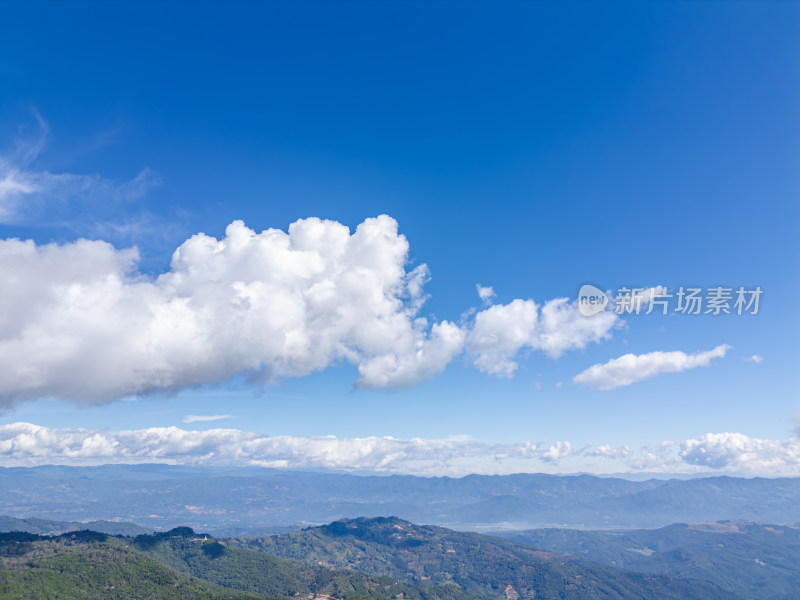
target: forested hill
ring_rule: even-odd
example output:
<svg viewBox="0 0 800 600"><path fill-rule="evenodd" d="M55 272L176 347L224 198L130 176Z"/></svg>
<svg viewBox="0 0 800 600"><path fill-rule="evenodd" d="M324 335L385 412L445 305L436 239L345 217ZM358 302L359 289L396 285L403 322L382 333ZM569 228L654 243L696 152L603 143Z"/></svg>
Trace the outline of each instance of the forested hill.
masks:
<svg viewBox="0 0 800 600"><path fill-rule="evenodd" d="M387 577L372 577L359 572L312 568L261 553L235 548L227 548L214 539L183 527L165 533L123 539L88 531L74 532L55 537L18 533L0 534L0 600L38 598L50 600L70 599L169 600L220 599L309 599L327 597L348 600L478 600L476 596L452 584L436 586L417 586Z"/></svg>
<svg viewBox="0 0 800 600"><path fill-rule="evenodd" d="M267 549L268 538L243 542L217 540L184 527L160 534L124 538L84 531L52 537L23 533L0 534L0 600L39 598L51 600L161 600L223 600L329 600L519 600L547 598L561 600L744 600L709 583L627 572L555 554L538 551L519 544L472 534L461 534L436 527L418 527L397 519L358 519L277 537L278 543L271 550L300 559L304 564L263 552L233 546L238 544ZM336 568L318 566L319 561Z"/></svg>
<svg viewBox="0 0 800 600"><path fill-rule="evenodd" d="M453 585L419 586L398 581L381 573L377 575L345 570L335 570L313 565L309 566L275 556L235 547L229 547L206 535L197 535L190 528L181 527L162 534L138 536L129 542L131 546L176 570L222 586L278 598L302 596L327 596L349 600L390 600L398 597L408 600L476 600L475 596Z"/></svg>
<svg viewBox="0 0 800 600"><path fill-rule="evenodd" d="M92 532L82 531L51 538L25 533L0 533L0 600L198 600L266 600L266 596L251 594L225 589L208 582L187 576L130 547L127 542Z"/></svg>
<svg viewBox="0 0 800 600"><path fill-rule="evenodd" d="M275 555L309 565L319 564L338 569L353 569L367 573L384 573L399 580L417 584L440 584L454 583L464 590L483 597L504 600L543 598L646 600L732 599L738 597L710 583L627 572L572 557L545 552L497 538L453 531L436 526L418 526L396 518L361 518L276 536L230 539L226 543Z"/></svg>

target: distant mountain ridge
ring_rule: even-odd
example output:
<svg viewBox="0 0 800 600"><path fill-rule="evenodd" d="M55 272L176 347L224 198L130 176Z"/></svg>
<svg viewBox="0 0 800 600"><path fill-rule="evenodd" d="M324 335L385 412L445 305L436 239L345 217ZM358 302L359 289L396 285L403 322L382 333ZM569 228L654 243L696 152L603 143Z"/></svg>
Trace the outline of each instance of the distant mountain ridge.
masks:
<svg viewBox="0 0 800 600"><path fill-rule="evenodd" d="M800 527L760 524L747 521L724 521L716 523L675 524L655 530L609 531L589 531L562 529L542 529L519 532L507 532L499 534L504 538L551 551L565 553L624 569L672 576L701 578L726 588L740 590L753 600L791 599L800 597Z"/></svg>
<svg viewBox="0 0 800 600"><path fill-rule="evenodd" d="M11 532L23 532L42 535L57 535L74 531L87 530L112 535L132 536L153 533L153 531L134 523L104 520L81 522L65 522L34 518L20 519L0 514L0 533Z"/></svg>
<svg viewBox="0 0 800 600"><path fill-rule="evenodd" d="M0 468L0 512L19 518L35 516L68 521L105 520L131 521L158 531L184 524L220 535L273 533L298 524L322 524L343 518L372 517L393 514L413 522L424 522L462 529L500 528L521 530L539 527L640 528L662 527L671 523L739 519L782 524L797 523L800 503L800 477L782 479L715 477L681 480L634 481L585 475L567 476L535 474L496 476L470 475L462 478L398 476L367 476L332 473L293 472L258 468L181 467L162 465L112 465L95 467L68 467Z"/></svg>

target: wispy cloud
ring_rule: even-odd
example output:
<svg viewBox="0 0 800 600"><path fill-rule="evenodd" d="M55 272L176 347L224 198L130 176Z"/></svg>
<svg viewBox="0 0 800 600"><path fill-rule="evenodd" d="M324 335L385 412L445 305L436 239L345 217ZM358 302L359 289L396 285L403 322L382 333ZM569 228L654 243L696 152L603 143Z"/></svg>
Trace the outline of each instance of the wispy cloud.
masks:
<svg viewBox="0 0 800 600"><path fill-rule="evenodd" d="M183 418L182 422L188 424L198 422L210 422L228 419L232 418L232 415L228 414L221 414L219 415L187 415Z"/></svg>
<svg viewBox="0 0 800 600"><path fill-rule="evenodd" d="M724 357L730 346L726 345L720 345L709 351L689 354L680 351L666 352L653 352L639 355L627 354L602 364L594 365L572 378L574 382L605 391L611 390L665 373L674 373L709 365L713 358Z"/></svg>
<svg viewBox="0 0 800 600"><path fill-rule="evenodd" d="M36 132L17 137L11 150L0 156L0 223L8 224L62 227L80 234L100 236L140 231L146 225L152 226L154 218L135 203L159 183L159 179L150 169L144 168L132 179L120 182L104 178L96 174L54 173L37 165L40 155L46 146L50 130L45 120L34 109L33 114L36 121Z"/></svg>
<svg viewBox="0 0 800 600"><path fill-rule="evenodd" d="M752 362L758 364L762 362L763 362L764 358L759 355L755 354L751 356L744 359L747 360L745 361Z"/></svg>
<svg viewBox="0 0 800 600"><path fill-rule="evenodd" d="M476 289L480 299L484 305L491 305L496 297L496 294L492 286L484 286L480 284L476 284Z"/></svg>

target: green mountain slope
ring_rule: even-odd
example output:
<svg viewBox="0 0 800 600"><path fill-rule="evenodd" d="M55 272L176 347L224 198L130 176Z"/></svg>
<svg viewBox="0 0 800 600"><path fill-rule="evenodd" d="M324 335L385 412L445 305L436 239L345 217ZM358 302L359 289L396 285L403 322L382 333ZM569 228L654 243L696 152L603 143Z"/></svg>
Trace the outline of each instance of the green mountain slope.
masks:
<svg viewBox="0 0 800 600"><path fill-rule="evenodd" d="M125 600L254 599L318 600L332 598L347 600L480 600L456 585L420 586L397 581L389 577L372 577L362 573L309 567L254 551L227 547L214 540L184 527L162 534L138 536L134 538L117 538L94 532L82 531L50 537L24 533L0 533L0 600L44 599L48 600L105 598Z"/></svg>
<svg viewBox="0 0 800 600"><path fill-rule="evenodd" d="M474 596L454 585L416 586L387 577L372 577L363 573L305 566L277 557L249 550L226 546L207 536L199 536L188 528L177 528L167 533L138 537L131 541L132 546L176 570L226 587L274 597L313 596L329 596L346 600L389 600L400 597L406 600L475 600Z"/></svg>
<svg viewBox="0 0 800 600"><path fill-rule="evenodd" d="M46 538L24 533L0 534L0 599L7 600L266 600L262 596L224 589L215 585L182 575L142 553L128 547L123 541L90 532L79 532L53 538Z"/></svg>
<svg viewBox="0 0 800 600"><path fill-rule="evenodd" d="M690 577L707 580L723 587L745 593L747 597L756 600L794 599L800 596L800 528L739 521L725 521L716 523L675 524L656 530L608 531L584 531L564 529L543 529L501 534L505 538L552 551L570 554L621 568L680 577Z"/></svg>
<svg viewBox="0 0 800 600"><path fill-rule="evenodd" d="M369 573L384 573L399 580L421 584L438 584L453 583L474 594L504 600L551 598L591 600L604 599L669 600L710 599L719 600L737 597L709 583L626 572L567 556L540 551L504 540L432 526L418 526L396 518L377 518L343 521L278 536L230 539L228 544L273 554L309 565L354 569Z"/></svg>

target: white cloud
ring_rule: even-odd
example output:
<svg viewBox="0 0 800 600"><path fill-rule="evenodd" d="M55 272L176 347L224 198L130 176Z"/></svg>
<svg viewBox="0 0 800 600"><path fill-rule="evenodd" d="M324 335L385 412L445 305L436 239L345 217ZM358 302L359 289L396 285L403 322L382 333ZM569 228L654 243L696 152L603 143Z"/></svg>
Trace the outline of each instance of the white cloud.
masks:
<svg viewBox="0 0 800 600"><path fill-rule="evenodd" d="M541 460L550 463L557 463L564 458L569 456L572 452L572 447L570 441L559 441L552 445L540 456Z"/></svg>
<svg viewBox="0 0 800 600"><path fill-rule="evenodd" d="M209 422L228 419L233 417L229 414L222 414L220 415L187 415L183 418L182 422L188 424L196 422Z"/></svg>
<svg viewBox="0 0 800 600"><path fill-rule="evenodd" d="M589 456L594 456L606 458L616 459L629 458L633 453L630 447L626 444L616 448L606 444L604 445L598 445L597 447L587 450L585 454Z"/></svg>
<svg viewBox="0 0 800 600"><path fill-rule="evenodd" d="M546 302L541 308L532 300L517 299L505 305L497 304L475 314L474 325L467 338L467 351L474 365L482 371L494 375L511 377L519 366L515 358L521 350L539 350L554 358L561 356L565 351L585 348L589 343L601 341L610 337L611 330L619 324L615 313L607 312L588 318L580 314L575 305L566 298L558 298Z"/></svg>
<svg viewBox="0 0 800 600"><path fill-rule="evenodd" d="M645 446L633 452L627 444L616 448L606 444L589 450L583 455L601 457L614 460L625 465L625 471L645 471L649 472L702 474L725 473L771 477L800 475L800 438L796 437L783 440L757 439L740 433L708 433L698 438L681 441L666 440L652 446Z"/></svg>
<svg viewBox="0 0 800 600"><path fill-rule="evenodd" d="M758 355L753 355L745 359L746 361L751 362L758 364L762 362L763 362L764 358L762 356Z"/></svg>
<svg viewBox="0 0 800 600"><path fill-rule="evenodd" d="M720 345L709 351L687 354L681 351L665 352L658 351L639 355L627 354L602 364L596 364L575 376L573 382L586 385L605 391L628 385L664 373L673 373L708 365L713 358L724 357L730 346L726 345Z"/></svg>
<svg viewBox="0 0 800 600"><path fill-rule="evenodd" d="M494 289L490 286L483 286L480 284L476 284L477 292L480 298L484 305L491 305L493 301L496 296Z"/></svg>
<svg viewBox="0 0 800 600"><path fill-rule="evenodd" d="M17 240L0 241L0 277L6 283L0 306L0 397L6 403L51 395L80 402L100 402L157 391L174 392L187 387L217 382L243 373L267 383L284 377L300 377L342 361L359 365L359 384L368 387L398 387L411 385L438 372L462 349L463 333L447 320L430 326L416 314L421 296L420 269L406 273L408 243L392 218L383 216L363 222L352 235L345 225L314 218L296 221L287 232L271 229L257 234L239 221L232 223L221 241L199 233L185 242L173 255L170 270L153 280L136 273L137 250L117 250L105 242L80 240L74 244L38 246Z"/></svg>
<svg viewBox="0 0 800 600"><path fill-rule="evenodd" d="M571 350L581 350L591 343L596 343L610 338L612 329L619 325L618 317L610 312L603 312L588 318L580 314L575 305L566 298L557 298L547 302L542 306L540 326L533 347L542 350L549 356L553 358L558 358L565 352Z"/></svg>
<svg viewBox="0 0 800 600"><path fill-rule="evenodd" d="M0 427L0 460L7 465L135 463L161 462L175 464L232 465L250 465L280 468L318 468L432 474L463 474L485 470L492 471L505 461L529 461L541 458L535 444L485 444L463 437L440 439L398 439L390 437L339 438L332 436L309 437L271 436L232 429L213 429L205 431L192 431L174 427L152 428L117 432L77 429L52 429L27 423L15 423ZM564 454L564 446L559 444L558 457L551 450L543 460L552 462Z"/></svg>
<svg viewBox="0 0 800 600"><path fill-rule="evenodd" d="M458 325L446 320L432 323L420 315L429 270L424 264L407 273L409 247L395 220L385 215L362 222L353 233L341 223L313 218L298 220L286 232L271 228L258 234L238 220L229 225L222 240L197 233L174 252L169 270L154 279L137 272L138 253L135 248L119 250L106 242L82 240L64 245L41 245L15 239L0 240L0 278L5 284L0 300L0 406L48 396L84 403L101 403L130 396L159 392L171 393L190 387L217 383L241 374L264 385L284 378L301 377L336 364L354 364L358 369L357 386L368 388L404 388L437 375L467 347L469 359L486 373L511 376L517 367L516 354L524 349L541 350L553 357L607 337L617 318L613 314L586 319L565 299L550 300L539 310L533 300L514 300L508 304L488 307Z"/></svg>
<svg viewBox="0 0 800 600"><path fill-rule="evenodd" d="M800 439L792 438L785 440L769 440L754 438L738 433L723 433L713 434L709 433L698 438L683 441L680 446L680 459L689 464L716 469L768 474L773 473L789 473L800 474Z"/></svg>
<svg viewBox="0 0 800 600"><path fill-rule="evenodd" d="M376 388L389 387L411 387L423 380L432 377L443 370L453 357L460 353L464 343L465 334L458 326L448 321L432 325L428 339L420 337L407 353L393 351L369 358L359 364L360 377L358 383L366 387Z"/></svg>
<svg viewBox="0 0 800 600"><path fill-rule="evenodd" d="M527 442L499 444L484 443L462 436L443 439L402 439L372 436L360 438L271 436L234 429L187 430L177 427L159 427L115 432L79 429L53 429L28 423L14 423L0 426L0 463L6 466L53 464L159 463L195 465L263 466L294 469L312 468L375 471L432 475L461 475L472 473L561 472L586 471L588 466L581 459L603 458L606 470L597 472L727 473L772 476L800 475L800 438L766 440L735 433L710 434L680 442L669 441L634 451L626 444L616 447L605 444L574 449L570 441L560 441L552 444Z"/></svg>
<svg viewBox="0 0 800 600"><path fill-rule="evenodd" d="M469 336L468 351L472 356L474 365L484 372L495 375L512 376L519 364L513 359L524 346L532 347L538 320L538 307L533 301L516 299L505 305L494 305L476 314L474 321L474 326Z"/></svg>

